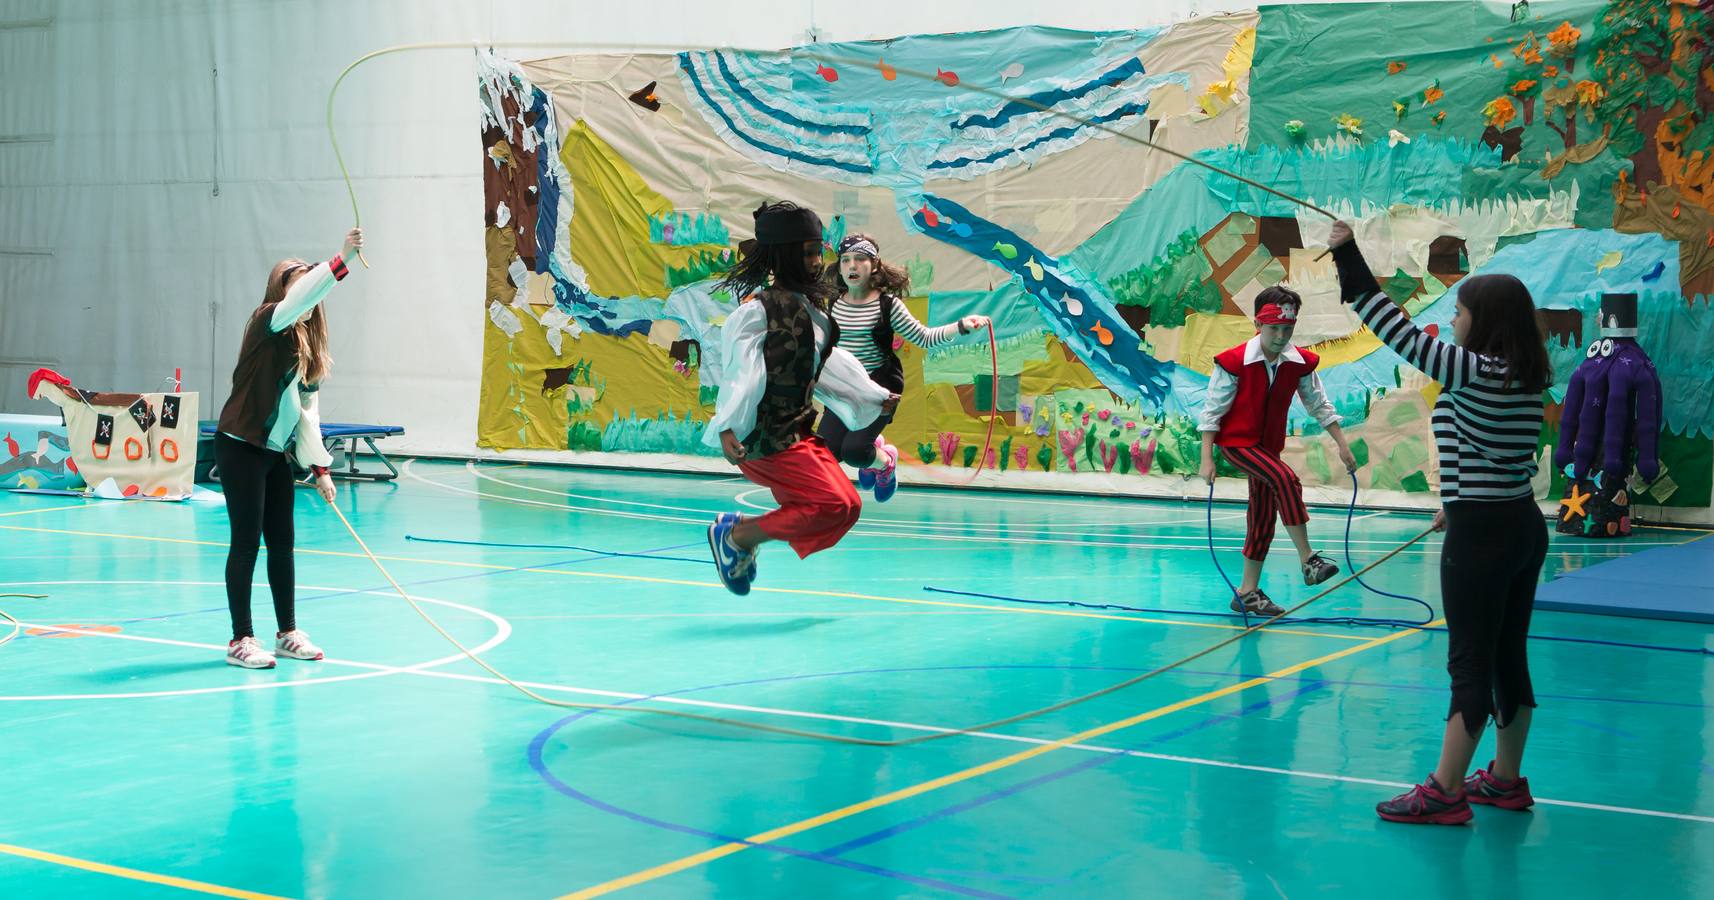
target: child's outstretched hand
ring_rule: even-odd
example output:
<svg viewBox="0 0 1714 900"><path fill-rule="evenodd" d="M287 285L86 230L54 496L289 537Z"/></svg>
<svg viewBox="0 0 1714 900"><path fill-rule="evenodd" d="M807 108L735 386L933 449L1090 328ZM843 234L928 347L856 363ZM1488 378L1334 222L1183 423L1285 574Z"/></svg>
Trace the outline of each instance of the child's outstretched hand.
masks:
<svg viewBox="0 0 1714 900"><path fill-rule="evenodd" d="M729 463L736 465L746 458L746 449L730 429L722 432L721 437L722 453Z"/></svg>
<svg viewBox="0 0 1714 900"><path fill-rule="evenodd" d="M364 238L361 228L352 228L346 235L340 256L345 259L355 258L361 251L364 245Z"/></svg>
<svg viewBox="0 0 1714 900"><path fill-rule="evenodd" d="M1358 467L1358 463L1354 455L1348 446L1341 446L1339 449L1339 457L1342 463L1346 467L1348 472L1354 473Z"/></svg>
<svg viewBox="0 0 1714 900"><path fill-rule="evenodd" d="M1343 220L1336 220L1332 228L1328 244L1330 249L1338 247L1351 241L1354 236L1350 225Z"/></svg>
<svg viewBox="0 0 1714 900"><path fill-rule="evenodd" d="M979 315L969 315L961 319L959 323L960 333L967 334L973 333L984 327L988 326L991 322L990 317Z"/></svg>
<svg viewBox="0 0 1714 900"><path fill-rule="evenodd" d="M1204 459L1201 464L1200 475L1205 482L1210 485L1214 483L1216 476L1216 463L1211 459Z"/></svg>
<svg viewBox="0 0 1714 900"><path fill-rule="evenodd" d="M895 393L890 393L888 399L881 404L882 413L891 414L895 412L901 398L899 394Z"/></svg>

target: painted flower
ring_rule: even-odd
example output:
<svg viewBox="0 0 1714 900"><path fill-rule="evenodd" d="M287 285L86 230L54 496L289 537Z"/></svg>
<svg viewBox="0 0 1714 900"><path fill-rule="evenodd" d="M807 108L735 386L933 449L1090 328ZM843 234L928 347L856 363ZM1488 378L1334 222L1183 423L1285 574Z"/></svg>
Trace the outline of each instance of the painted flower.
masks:
<svg viewBox="0 0 1714 900"><path fill-rule="evenodd" d="M1389 61L1387 65L1387 75L1393 75L1398 74L1405 71L1407 67L1407 63L1403 61L1394 60L1396 61Z"/></svg>
<svg viewBox="0 0 1714 900"><path fill-rule="evenodd" d="M1424 105L1430 105L1435 103L1444 97L1444 92L1437 81L1423 91L1423 101Z"/></svg>
<svg viewBox="0 0 1714 900"><path fill-rule="evenodd" d="M1295 139L1300 139L1304 137L1306 132L1306 127L1304 122L1295 119L1285 123L1284 129L1289 136Z"/></svg>
<svg viewBox="0 0 1714 900"><path fill-rule="evenodd" d="M1361 137L1363 133L1362 119L1346 113L1342 113L1334 117L1337 129L1355 137Z"/></svg>
<svg viewBox="0 0 1714 900"><path fill-rule="evenodd" d="M1447 113L1443 110L1432 116L1430 121L1437 127L1441 126L1444 121Z"/></svg>

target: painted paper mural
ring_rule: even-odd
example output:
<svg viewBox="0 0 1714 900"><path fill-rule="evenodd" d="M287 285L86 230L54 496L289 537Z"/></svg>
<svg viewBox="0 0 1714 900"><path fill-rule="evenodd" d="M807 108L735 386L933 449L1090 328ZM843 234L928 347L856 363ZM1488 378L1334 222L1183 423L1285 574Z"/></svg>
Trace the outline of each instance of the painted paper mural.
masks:
<svg viewBox="0 0 1714 900"><path fill-rule="evenodd" d="M1558 497L1564 480L1549 464L1565 387L1592 338L1602 292L1638 293L1641 343L1658 367L1663 389L1659 479L1635 486L1638 503L1706 508L1714 476L1714 313L1714 14L1704 2L1583 2L1498 5L1461 2L1270 7L1149 29L1090 33L1041 28L902 38L773 52L583 55L519 62L485 54L479 60L487 263L479 443L489 448L715 455L699 441L720 384L719 329L737 300L714 290L763 199L789 199L821 212L829 241L864 231L913 276L909 309L930 326L978 312L994 319L998 370L980 333L928 351L903 347L907 391L889 435L909 464L965 473L981 465L1038 487L1042 474L1101 491L1194 473L1200 444L1195 424L1214 354L1251 337L1250 302L1265 286L1285 284L1307 299L1295 341L1322 356L1321 375L1352 439L1369 500L1425 503L1438 483L1428 419L1439 387L1407 367L1338 303L1325 216L1221 174L1110 134L1115 129L1271 186L1349 218L1383 287L1418 320L1449 333L1457 283L1475 273L1510 272L1535 295L1556 367L1537 494ZM1348 485L1329 442L1296 407L1286 456L1309 484Z"/></svg>

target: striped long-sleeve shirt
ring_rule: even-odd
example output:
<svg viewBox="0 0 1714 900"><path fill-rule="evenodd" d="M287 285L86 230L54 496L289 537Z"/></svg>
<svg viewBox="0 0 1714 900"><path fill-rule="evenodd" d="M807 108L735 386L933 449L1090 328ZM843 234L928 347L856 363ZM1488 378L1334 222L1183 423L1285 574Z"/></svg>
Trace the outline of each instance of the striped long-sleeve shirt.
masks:
<svg viewBox="0 0 1714 900"><path fill-rule="evenodd" d="M834 302L832 313L840 328L840 347L856 356L868 372L879 368L885 360L883 353L875 344L872 333L879 320L881 304L880 299L865 303L852 303L847 295ZM918 347L930 348L950 341L959 334L957 322L929 329L914 317L901 299L893 298L891 306L891 324L895 334Z"/></svg>
<svg viewBox="0 0 1714 900"><path fill-rule="evenodd" d="M1505 362L1436 339L1409 320L1404 311L1380 290L1354 242L1348 242L1333 250L1344 302L1350 303L1376 336L1411 364L1443 386L1432 416L1441 473L1442 501L1502 501L1533 495L1531 480L1538 472L1535 456L1544 415L1542 395L1515 383L1507 386Z"/></svg>

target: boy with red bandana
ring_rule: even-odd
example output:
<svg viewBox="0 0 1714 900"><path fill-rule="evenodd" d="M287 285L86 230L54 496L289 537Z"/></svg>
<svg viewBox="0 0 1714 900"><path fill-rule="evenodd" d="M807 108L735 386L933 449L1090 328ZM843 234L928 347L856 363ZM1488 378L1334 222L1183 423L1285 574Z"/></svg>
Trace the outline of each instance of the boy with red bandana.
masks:
<svg viewBox="0 0 1714 900"><path fill-rule="evenodd" d="M1218 444L1224 457L1250 478L1243 580L1230 605L1235 612L1273 617L1285 612L1260 589L1260 575L1275 532L1275 518L1283 519L1299 555L1305 585L1318 585L1338 574L1338 566L1311 548L1306 529L1308 515L1299 478L1281 459L1291 398L1297 396L1308 413L1331 435L1346 469L1354 471L1357 464L1340 427L1340 419L1315 372L1319 360L1314 353L1290 344L1302 300L1296 293L1278 286L1263 290L1255 302L1256 338L1216 355L1200 423L1202 435L1201 476L1212 485L1216 471L1213 449Z"/></svg>

